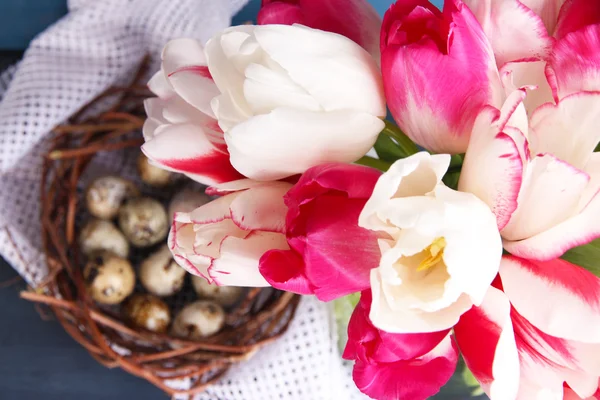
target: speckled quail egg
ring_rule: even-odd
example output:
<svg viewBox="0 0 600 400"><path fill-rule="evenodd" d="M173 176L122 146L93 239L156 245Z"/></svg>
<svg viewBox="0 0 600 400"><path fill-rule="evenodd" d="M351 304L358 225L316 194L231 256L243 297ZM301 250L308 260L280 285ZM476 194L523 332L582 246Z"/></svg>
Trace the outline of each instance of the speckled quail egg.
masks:
<svg viewBox="0 0 600 400"><path fill-rule="evenodd" d="M181 212L188 213L205 204L211 201L211 197L201 192L188 188L180 191L174 195L169 204L168 211L168 216L172 222L173 215L177 212Z"/></svg>
<svg viewBox="0 0 600 400"><path fill-rule="evenodd" d="M103 219L111 219L117 216L120 207L125 199L139 196L139 190L132 182L117 176L104 176L93 180L86 190L85 198L88 211L94 216Z"/></svg>
<svg viewBox="0 0 600 400"><path fill-rule="evenodd" d="M156 200L146 197L138 198L127 200L119 210L118 223L125 236L133 246L140 247L149 247L159 242L165 238L168 232L168 218L164 207Z"/></svg>
<svg viewBox="0 0 600 400"><path fill-rule="evenodd" d="M100 252L90 257L90 258L84 269L83 275L87 288L88 292L93 299L99 303L110 305L120 303L133 292L135 284L135 273L129 261L110 252Z"/></svg>
<svg viewBox="0 0 600 400"><path fill-rule="evenodd" d="M207 280L199 276L192 276L192 283L195 291L199 297L212 300L224 307L229 307L236 303L244 291L245 288L229 286L217 286L217 285L208 283Z"/></svg>
<svg viewBox="0 0 600 400"><path fill-rule="evenodd" d="M141 263L138 275L141 283L147 291L157 296L163 297L173 295L181 289L184 283L186 271L182 268L173 260L172 255L167 245L163 245L159 250L152 254Z"/></svg>
<svg viewBox="0 0 600 400"><path fill-rule="evenodd" d="M126 301L123 312L127 320L134 326L154 332L163 333L167 331L171 318L169 309L166 303L155 296L148 294L135 294Z"/></svg>
<svg viewBox="0 0 600 400"><path fill-rule="evenodd" d="M224 326L225 314L221 306L211 301L197 301L184 307L174 319L171 329L171 334L177 337L195 340L210 336L218 332Z"/></svg>
<svg viewBox="0 0 600 400"><path fill-rule="evenodd" d="M164 169L158 167L150 163L147 157L141 152L137 160L137 169L139 174L142 181L149 185L153 186L158 187L164 186L172 182L173 178L173 173Z"/></svg>
<svg viewBox="0 0 600 400"><path fill-rule="evenodd" d="M110 251L123 258L127 258L129 253L129 244L123 234L112 222L99 219L92 219L81 230L79 238L80 248L83 254L88 255L100 251Z"/></svg>

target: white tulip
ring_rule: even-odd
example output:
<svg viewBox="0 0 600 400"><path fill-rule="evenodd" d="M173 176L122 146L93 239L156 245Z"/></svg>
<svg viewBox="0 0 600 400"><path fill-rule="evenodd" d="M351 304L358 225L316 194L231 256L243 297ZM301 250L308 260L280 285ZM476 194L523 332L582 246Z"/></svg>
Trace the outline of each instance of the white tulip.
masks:
<svg viewBox="0 0 600 400"><path fill-rule="evenodd" d="M373 58L360 46L343 36L298 25L290 26L277 25L249 26L235 26L212 38L206 45L205 51L208 67L220 94L212 100L211 106L225 137L232 164L243 175L258 180L275 180L303 172L312 166L327 162L353 162L368 152L384 125L383 121L386 111L381 75Z"/></svg>
<svg viewBox="0 0 600 400"><path fill-rule="evenodd" d="M371 287L373 296L370 317L375 326L385 331L397 333L419 333L439 331L450 328L457 323L461 315L475 305L480 305L490 285L498 272L502 253L502 244L494 215L486 204L470 193L458 192L448 188L440 181L449 167L450 155L430 155L424 152L396 162L378 181L371 197L365 206L359 218L359 226L381 232L380 246L382 255L379 266L371 271Z"/></svg>

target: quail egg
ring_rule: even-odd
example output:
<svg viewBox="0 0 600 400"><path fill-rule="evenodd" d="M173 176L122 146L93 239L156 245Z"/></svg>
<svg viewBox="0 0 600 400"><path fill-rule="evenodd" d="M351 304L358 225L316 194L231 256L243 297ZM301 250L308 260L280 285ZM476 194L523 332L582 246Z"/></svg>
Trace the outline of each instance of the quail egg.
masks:
<svg viewBox="0 0 600 400"><path fill-rule="evenodd" d="M152 254L141 263L139 271L139 280L147 291L157 296L163 297L173 295L181 289L184 283L186 271L182 268L173 260L172 255L167 245L163 245L159 250Z"/></svg>
<svg viewBox="0 0 600 400"><path fill-rule="evenodd" d="M171 318L169 309L166 303L155 296L148 294L135 294L126 301L123 310L124 314L127 319L134 326L158 333L163 333L167 331Z"/></svg>
<svg viewBox="0 0 600 400"><path fill-rule="evenodd" d="M114 254L109 252L102 252L91 256L84 269L83 275L87 288L88 292L93 299L99 303L108 305L117 304L121 302L133 292L135 284L135 273L129 261Z"/></svg>
<svg viewBox="0 0 600 400"><path fill-rule="evenodd" d="M103 219L111 219L117 216L120 207L125 199L139 196L139 191L133 183L127 180L117 176L104 176L93 180L86 190L85 198L88 211L95 217Z"/></svg>
<svg viewBox="0 0 600 400"><path fill-rule="evenodd" d="M195 340L210 336L222 329L225 319L225 314L220 305L210 301L197 301L184 307L174 319L171 329L171 334L177 337Z"/></svg>
<svg viewBox="0 0 600 400"><path fill-rule="evenodd" d="M192 276L192 283L195 291L199 297L212 300L224 307L229 307L236 303L244 291L244 288L229 286L217 286L217 285L208 283L206 279L198 276Z"/></svg>
<svg viewBox="0 0 600 400"><path fill-rule="evenodd" d="M112 222L99 219L92 219L81 230L79 238L80 248L83 254L88 255L98 251L110 251L123 258L127 258L129 253L129 244L124 236Z"/></svg>
<svg viewBox="0 0 600 400"><path fill-rule="evenodd" d="M134 247L149 247L159 242L165 238L168 232L168 220L166 212L160 202L151 198L144 197L127 200L119 210L118 223L125 236Z"/></svg>
<svg viewBox="0 0 600 400"><path fill-rule="evenodd" d="M147 157L141 152L137 160L137 169L139 174L142 181L149 185L157 187L165 186L171 182L173 178L173 173L164 169L158 167L150 163Z"/></svg>

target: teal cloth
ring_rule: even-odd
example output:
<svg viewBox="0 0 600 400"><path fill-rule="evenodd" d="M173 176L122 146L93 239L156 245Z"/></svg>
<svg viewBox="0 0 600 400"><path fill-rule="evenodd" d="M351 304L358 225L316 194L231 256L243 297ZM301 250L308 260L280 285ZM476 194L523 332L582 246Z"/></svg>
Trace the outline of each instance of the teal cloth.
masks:
<svg viewBox="0 0 600 400"><path fill-rule="evenodd" d="M67 10L66 5L66 0L0 0L0 50L23 50L36 35L65 14ZM260 6L260 0L252 0L234 19L234 23L238 24L254 19ZM381 16L394 0L370 0ZM439 8L444 0L431 0Z"/></svg>

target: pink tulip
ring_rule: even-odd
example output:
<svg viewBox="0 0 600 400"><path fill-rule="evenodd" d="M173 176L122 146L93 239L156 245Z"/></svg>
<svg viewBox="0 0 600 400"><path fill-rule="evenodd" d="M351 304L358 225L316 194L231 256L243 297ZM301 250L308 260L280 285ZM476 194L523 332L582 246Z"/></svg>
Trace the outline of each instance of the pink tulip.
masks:
<svg viewBox="0 0 600 400"><path fill-rule="evenodd" d="M152 163L164 169L180 172L201 183L210 185L239 179L244 177L231 166L229 153L224 138L210 107L210 102L219 92L208 71L203 49L196 40L189 39L178 39L170 42L165 46L161 71L157 72L147 85L157 97L145 100L145 106L148 117L144 125L143 133L146 143L142 146L142 150Z"/></svg>
<svg viewBox="0 0 600 400"><path fill-rule="evenodd" d="M546 262L535 262L508 256L503 259L500 269L500 278L489 291L482 305L464 314L454 330L457 343L468 366L492 399L514 399L523 400L549 398L564 399L593 399L598 390L600 370L600 279L582 268L559 259ZM566 382L568 390L562 386Z"/></svg>
<svg viewBox="0 0 600 400"><path fill-rule="evenodd" d="M268 182L260 183L246 180L232 183L235 189L224 196L202 206L189 213L176 213L174 219L168 241L171 250L177 263L191 274L204 277L209 283L230 286L269 286L258 270L260 256L270 249L288 249L285 237L285 216L287 209L283 201L283 195L290 189L291 184L280 182ZM225 192L231 190L221 188ZM279 265L280 269L286 265Z"/></svg>
<svg viewBox="0 0 600 400"><path fill-rule="evenodd" d="M302 294L314 294L324 302L369 288L369 274L371 269L378 266L380 254L376 233L358 226L358 216L372 192L380 172L372 168L347 164L322 164L306 171L295 186L285 196L285 203L288 208L286 219L286 236L291 250L273 250L264 254L260 261L260 271L267 281L275 288Z"/></svg>
<svg viewBox="0 0 600 400"><path fill-rule="evenodd" d="M461 174L459 189L473 193L489 205L496 216L505 249L516 256L543 261L554 259L573 247L585 244L600 236L600 227L597 222L600 218L600 153L595 153L594 149L600 140L600 92L583 92L570 95L560 100L558 104L548 103L537 108L528 117L521 103L525 95L524 90L517 90L511 94L501 110L488 107L482 111L476 122Z"/></svg>
<svg viewBox="0 0 600 400"><path fill-rule="evenodd" d="M371 300L371 293L368 289L362 293L360 302L354 310L348 326L348 341L343 356L347 360L355 360L353 375L354 382L363 393L377 400L387 400L406 399L417 400L426 399L437 393L440 389L451 377L456 367L458 356L455 345L450 336L448 330L423 334L394 334L385 332L374 327L369 318Z"/></svg>
<svg viewBox="0 0 600 400"><path fill-rule="evenodd" d="M504 98L492 49L480 25L471 12L460 0L446 0L443 13L426 0L398 0L385 14L381 36L382 70L385 92L389 107L400 128L416 143L434 152L461 153L466 150L474 121L480 109L487 104L499 106Z"/></svg>
<svg viewBox="0 0 600 400"><path fill-rule="evenodd" d="M367 0L262 0L262 6L258 14L258 24L281 24L286 25L299 24L322 30L340 34L353 40L379 59L379 33L382 21L376 11Z"/></svg>

